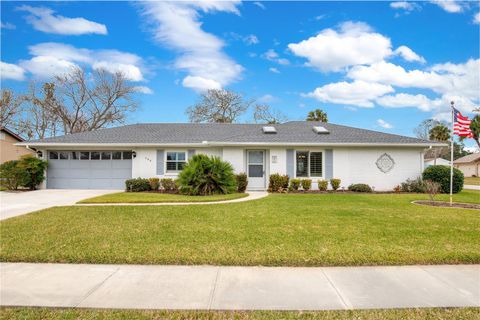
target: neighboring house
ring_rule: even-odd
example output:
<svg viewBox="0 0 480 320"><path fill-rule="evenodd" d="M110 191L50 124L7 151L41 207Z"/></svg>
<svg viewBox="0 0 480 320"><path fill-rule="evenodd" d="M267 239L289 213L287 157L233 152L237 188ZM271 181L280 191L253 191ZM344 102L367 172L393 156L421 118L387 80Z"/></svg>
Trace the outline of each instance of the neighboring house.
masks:
<svg viewBox="0 0 480 320"><path fill-rule="evenodd" d="M30 155L34 154L34 151L28 149L24 146L20 146L15 144L25 141L20 136L8 129L0 126L0 165L7 161L19 159L21 156L30 154Z"/></svg>
<svg viewBox="0 0 480 320"><path fill-rule="evenodd" d="M460 158L454 161L454 167L460 169L458 170L462 171L465 177L471 177L475 176L478 177L480 173L480 153L474 153Z"/></svg>
<svg viewBox="0 0 480 320"><path fill-rule="evenodd" d="M436 142L321 122L293 121L274 125L251 124L191 123L185 124L163 123L130 125L27 142L21 144L41 151L43 158L49 161L45 188L76 188L107 189L124 188L124 179L133 178L167 177L176 178L188 159L196 153L217 156L231 163L235 171L248 173L248 190L267 190L269 175L275 173L286 174L293 178L311 178L315 189L318 179L340 178L342 188L354 183L366 183L378 190L389 190L407 179L420 176L424 167L423 153L426 147L443 145Z"/></svg>
<svg viewBox="0 0 480 320"><path fill-rule="evenodd" d="M450 166L450 161L446 160L442 158L432 159L434 158L428 159L426 158L424 161L424 167L426 168L432 165L443 165Z"/></svg>

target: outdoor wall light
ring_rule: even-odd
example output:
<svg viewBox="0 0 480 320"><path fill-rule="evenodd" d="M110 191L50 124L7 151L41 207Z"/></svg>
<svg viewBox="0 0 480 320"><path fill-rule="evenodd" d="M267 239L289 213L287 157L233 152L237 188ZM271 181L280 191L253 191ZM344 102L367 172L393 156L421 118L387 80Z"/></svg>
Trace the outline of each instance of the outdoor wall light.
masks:
<svg viewBox="0 0 480 320"><path fill-rule="evenodd" d="M41 151L37 151L36 153L38 158L43 158L43 152Z"/></svg>
<svg viewBox="0 0 480 320"><path fill-rule="evenodd" d="M136 158L136 152L134 151L132 151L132 158Z"/></svg>

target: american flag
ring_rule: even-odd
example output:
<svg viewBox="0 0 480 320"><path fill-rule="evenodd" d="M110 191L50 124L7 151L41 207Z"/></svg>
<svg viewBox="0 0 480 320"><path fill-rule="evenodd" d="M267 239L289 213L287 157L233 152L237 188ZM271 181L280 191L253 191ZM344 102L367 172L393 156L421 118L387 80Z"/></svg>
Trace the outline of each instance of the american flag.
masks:
<svg viewBox="0 0 480 320"><path fill-rule="evenodd" d="M453 129L454 129L453 133L456 135L463 137L473 138L473 134L470 128L471 120L467 117L462 115L457 109L453 108L454 118L454 125Z"/></svg>

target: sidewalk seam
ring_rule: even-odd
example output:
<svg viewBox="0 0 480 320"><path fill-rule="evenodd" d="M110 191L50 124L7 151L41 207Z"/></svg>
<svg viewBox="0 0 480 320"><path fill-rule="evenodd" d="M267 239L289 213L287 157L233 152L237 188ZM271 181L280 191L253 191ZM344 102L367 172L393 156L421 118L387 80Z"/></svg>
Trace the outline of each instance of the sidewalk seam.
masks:
<svg viewBox="0 0 480 320"><path fill-rule="evenodd" d="M340 292L336 287L333 282L328 276L325 271L324 268L321 268L322 273L323 273L327 280L330 284L341 301L344 306L345 309L353 309L353 306L345 299L343 297Z"/></svg>
<svg viewBox="0 0 480 320"><path fill-rule="evenodd" d="M221 268L219 267L217 267L217 271L215 277L212 290L210 296L208 304L208 310L212 310L211 309L213 303L214 297L216 290L218 280L221 270Z"/></svg>
<svg viewBox="0 0 480 320"><path fill-rule="evenodd" d="M108 280L121 269L118 266L115 270L102 281L87 292L87 294L80 300L81 301L74 306L73 307L75 308L79 307L86 299L96 291Z"/></svg>

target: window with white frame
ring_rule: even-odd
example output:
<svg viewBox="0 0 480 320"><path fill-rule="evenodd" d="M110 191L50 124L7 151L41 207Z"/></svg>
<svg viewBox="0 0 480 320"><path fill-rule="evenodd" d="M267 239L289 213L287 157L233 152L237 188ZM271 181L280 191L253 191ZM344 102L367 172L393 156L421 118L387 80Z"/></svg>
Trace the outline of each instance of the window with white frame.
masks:
<svg viewBox="0 0 480 320"><path fill-rule="evenodd" d="M323 152L297 151L296 154L296 177L323 177Z"/></svg>
<svg viewBox="0 0 480 320"><path fill-rule="evenodd" d="M177 172L182 170L185 165L186 161L186 152L167 152L166 157L166 172Z"/></svg>

